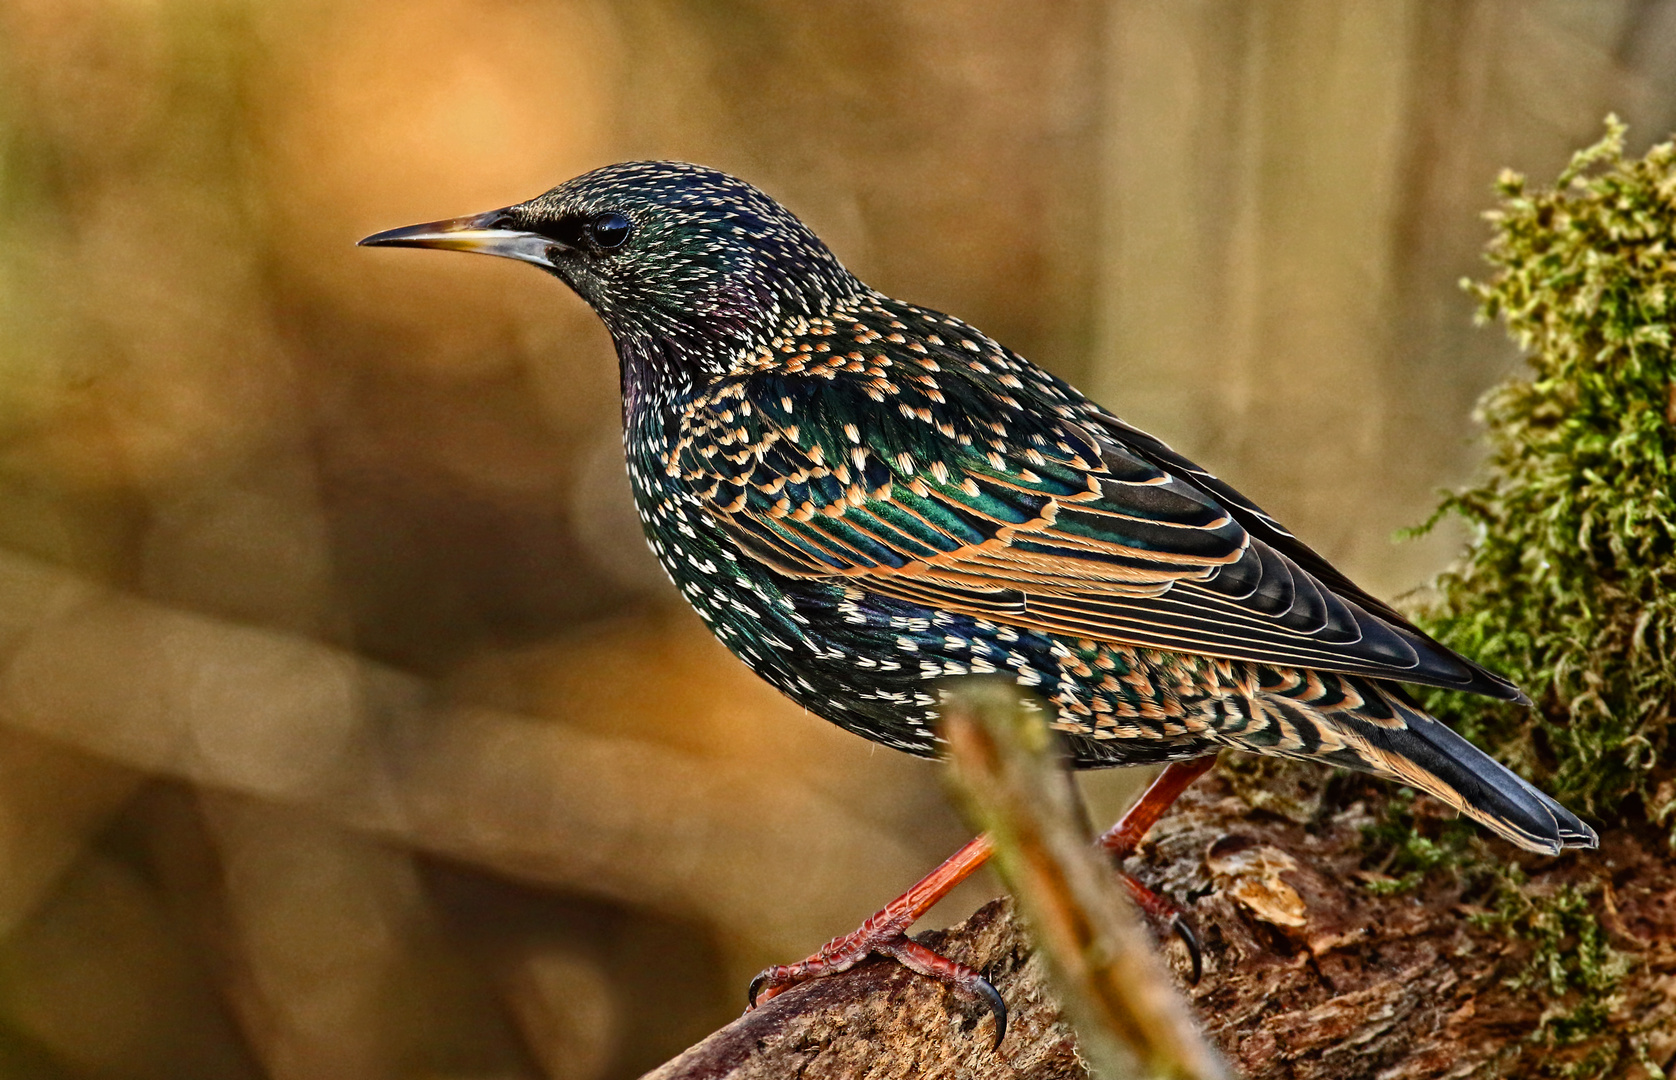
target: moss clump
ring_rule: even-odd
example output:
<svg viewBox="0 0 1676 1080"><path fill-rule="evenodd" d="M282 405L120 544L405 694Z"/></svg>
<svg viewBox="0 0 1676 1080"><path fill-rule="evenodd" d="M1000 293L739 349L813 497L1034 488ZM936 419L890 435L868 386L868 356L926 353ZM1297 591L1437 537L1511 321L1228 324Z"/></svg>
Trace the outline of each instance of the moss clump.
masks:
<svg viewBox="0 0 1676 1080"><path fill-rule="evenodd" d="M1506 980L1513 990L1536 990L1550 1003L1528 1041L1551 1049L1576 1048L1572 1054L1543 1059L1542 1075L1583 1078L1600 1077L1623 1061L1644 1057L1646 1032L1626 1028L1618 1018L1624 982L1634 965L1630 957L1612 948L1593 911L1599 886L1563 886L1547 894L1533 894L1518 867L1510 867L1498 883L1489 910L1471 918L1478 928L1498 930L1531 943L1532 949L1522 969Z"/></svg>
<svg viewBox="0 0 1676 1080"><path fill-rule="evenodd" d="M1449 871L1463 886L1472 887L1489 871L1479 858L1482 848L1479 827L1464 817L1455 816L1424 823L1417 811L1415 791L1400 787L1384 801L1379 819L1363 828L1363 840L1369 856L1364 863L1364 887L1375 895L1397 895L1415 890L1436 872Z"/></svg>
<svg viewBox="0 0 1676 1080"><path fill-rule="evenodd" d="M1609 823L1643 815L1667 826L1676 824L1676 787L1669 761L1676 682L1676 377L1671 326L1676 310L1676 144L1660 144L1638 160L1623 157L1623 126L1609 117L1605 139L1576 155L1551 189L1532 190L1521 175L1503 173L1488 258L1495 271L1486 281L1464 284L1480 299L1482 320L1500 318L1528 355L1530 374L1495 387L1480 403L1491 449L1485 481L1448 497L1437 514L1457 513L1471 525L1475 538L1462 563L1439 580L1438 599L1420 619L1440 640L1517 680L1537 702L1534 710L1460 695L1430 694L1427 706L1580 812Z"/></svg>

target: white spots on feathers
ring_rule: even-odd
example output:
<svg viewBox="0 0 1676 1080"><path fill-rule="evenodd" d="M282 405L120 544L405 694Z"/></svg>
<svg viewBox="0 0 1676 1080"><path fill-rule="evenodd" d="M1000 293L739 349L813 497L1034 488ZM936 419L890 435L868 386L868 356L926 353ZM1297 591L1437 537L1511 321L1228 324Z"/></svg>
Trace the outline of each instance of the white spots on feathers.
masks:
<svg viewBox="0 0 1676 1080"><path fill-rule="evenodd" d="M818 713L885 743L922 752L932 743L927 721L937 702L929 680L1000 670L1052 701L1053 723L1120 761L1128 744L1146 743L1154 759L1199 752L1218 741L1299 756L1352 743L1336 733L1333 711L1366 705L1343 677L1310 675L1255 685L1253 667L1068 640L870 594L850 581L780 577L758 549L733 538L736 516L753 514L835 548L890 544L865 532L869 503L934 499L947 505L1021 487L1073 484L1097 469L1101 449L1088 432L1111 421L1067 386L953 317L897 303L863 286L801 222L756 188L712 170L666 161L600 169L526 204L530 212L559 215L623 212L632 222L631 241L615 259L634 270L587 290L622 354L631 479L640 516L662 566L721 641L764 677Z"/></svg>

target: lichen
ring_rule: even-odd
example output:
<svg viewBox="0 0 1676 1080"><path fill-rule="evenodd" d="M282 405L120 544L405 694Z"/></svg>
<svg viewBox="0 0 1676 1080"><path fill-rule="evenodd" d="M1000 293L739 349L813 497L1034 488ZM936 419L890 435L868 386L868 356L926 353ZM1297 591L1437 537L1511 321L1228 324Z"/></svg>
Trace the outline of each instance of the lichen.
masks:
<svg viewBox="0 0 1676 1080"><path fill-rule="evenodd" d="M1474 534L1465 558L1438 581L1437 601L1420 614L1421 624L1447 644L1514 678L1536 701L1535 709L1452 694L1429 694L1427 707L1581 813L1608 826L1642 817L1669 829L1676 824L1676 783L1668 761L1676 688L1676 376L1670 329L1676 303L1676 144L1660 143L1639 160L1623 157L1624 126L1609 117L1605 139L1576 155L1552 188L1533 188L1511 171L1499 177L1487 281L1463 283L1479 300L1482 320L1500 319L1526 353L1530 372L1493 388L1479 405L1491 449L1483 481L1446 497L1436 516L1458 514Z"/></svg>

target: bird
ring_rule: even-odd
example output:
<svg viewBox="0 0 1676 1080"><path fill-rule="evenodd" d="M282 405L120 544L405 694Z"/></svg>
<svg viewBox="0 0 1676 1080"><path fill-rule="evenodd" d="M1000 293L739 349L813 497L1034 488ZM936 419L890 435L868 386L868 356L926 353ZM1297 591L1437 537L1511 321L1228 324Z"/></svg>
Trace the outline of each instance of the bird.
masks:
<svg viewBox="0 0 1676 1080"><path fill-rule="evenodd" d="M562 281L599 315L618 353L626 466L646 538L673 584L732 655L808 711L869 740L919 756L936 756L938 708L951 679L1008 677L1037 695L1074 768L1164 764L1163 773L1100 843L1121 860L1179 794L1227 749L1346 767L1429 793L1516 847L1549 855L1599 844L1592 827L1423 710L1404 686L1441 687L1529 705L1515 684L1434 640L1393 607L1364 590L1231 485L959 318L893 298L862 283L798 217L754 185L712 168L676 161L631 161L594 169L521 204L372 234L360 244L469 251L527 262ZM988 1004L1004 1037L1006 1005L984 977L907 937L910 924L990 855L982 835L877 914L799 963L767 969L750 986L751 1008L791 987L882 954ZM1180 909L1126 878L1142 907L1164 916Z"/></svg>

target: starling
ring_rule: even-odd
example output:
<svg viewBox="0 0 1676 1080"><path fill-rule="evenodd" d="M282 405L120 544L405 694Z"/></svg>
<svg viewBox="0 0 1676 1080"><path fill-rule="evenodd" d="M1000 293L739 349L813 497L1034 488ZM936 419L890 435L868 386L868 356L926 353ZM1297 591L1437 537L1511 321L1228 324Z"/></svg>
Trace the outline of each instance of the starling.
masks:
<svg viewBox="0 0 1676 1080"><path fill-rule="evenodd" d="M1226 748L1350 767L1428 792L1519 847L1548 854L1598 843L1591 827L1421 710L1398 684L1445 687L1528 704L1513 683L1442 646L1357 585L1234 488L960 319L896 300L862 284L799 219L754 186L713 169L677 162L627 162L592 171L531 200L487 213L377 233L360 243L473 251L527 261L560 278L598 313L619 354L626 463L647 539L677 588L734 656L806 709L868 739L921 756L936 753L937 681L972 674L1007 674L1045 698L1077 768L1167 763L1152 789L1101 842L1125 856L1173 799ZM986 980L906 937L907 926L990 854L981 836L890 906L800 964L769 969L752 984L752 1002L879 952L982 998L1004 1032L1005 1008ZM1137 899L1165 914L1173 906L1132 883Z"/></svg>

